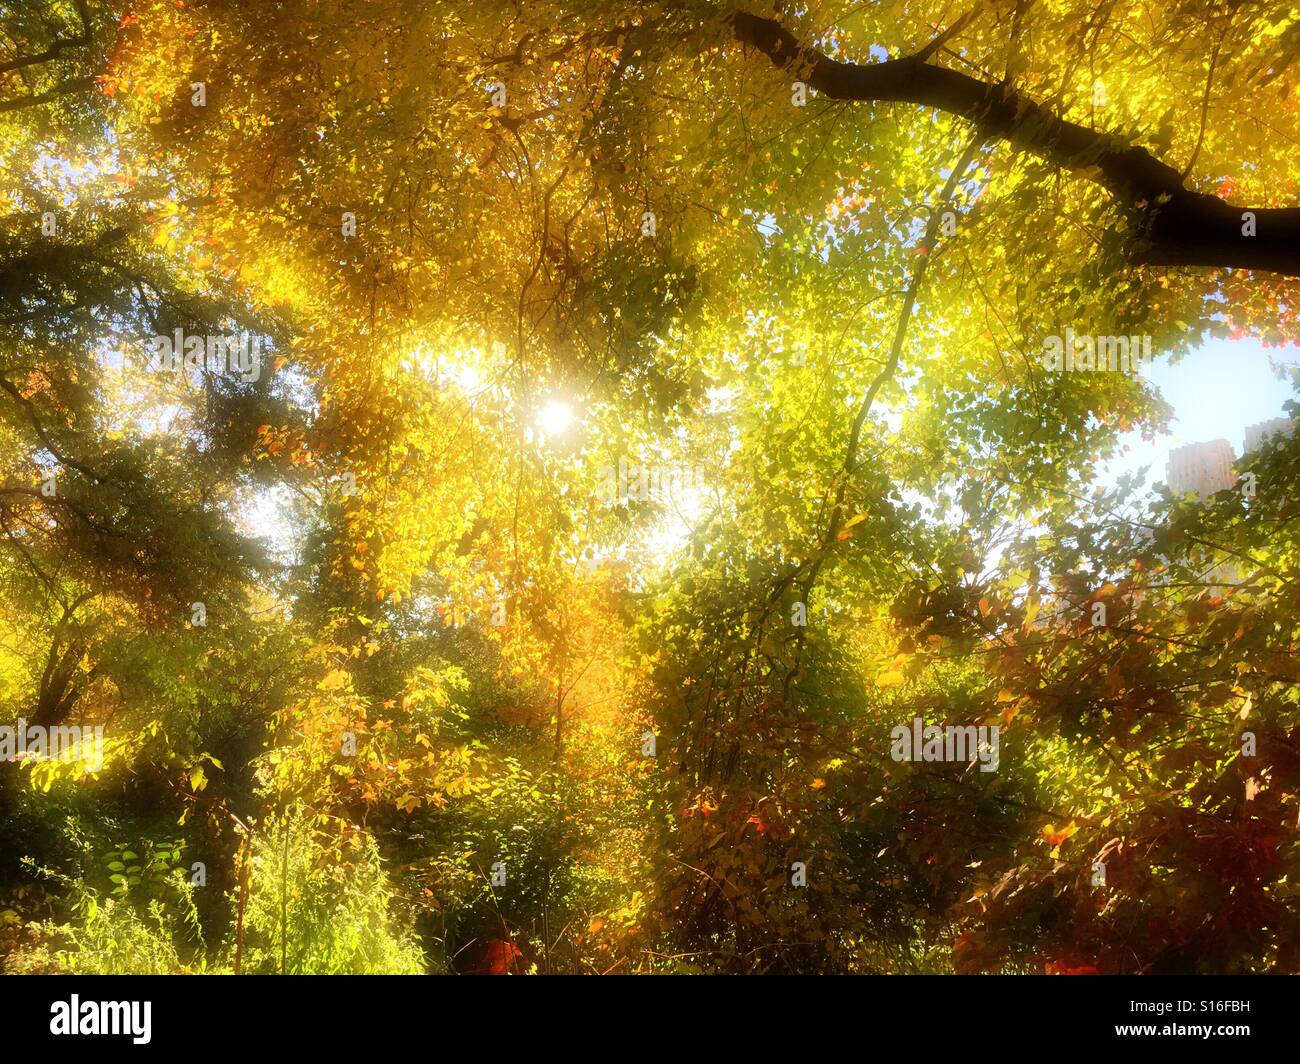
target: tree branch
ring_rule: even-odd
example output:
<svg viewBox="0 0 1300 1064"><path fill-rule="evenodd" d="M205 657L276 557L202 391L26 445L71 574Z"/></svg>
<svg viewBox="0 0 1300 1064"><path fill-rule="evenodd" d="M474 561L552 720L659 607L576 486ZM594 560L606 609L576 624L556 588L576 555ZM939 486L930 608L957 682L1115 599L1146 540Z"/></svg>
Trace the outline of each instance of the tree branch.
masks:
<svg viewBox="0 0 1300 1064"><path fill-rule="evenodd" d="M800 42L775 20L738 11L732 20L736 39L763 52L779 69L791 71L820 93L836 100L905 102L929 107L970 120L987 139L998 139L1041 156L1101 185L1132 214L1139 234L1130 247L1130 260L1142 264L1255 269L1300 277L1300 208L1245 208L1184 188L1181 174L1143 148L1125 143L1121 138L1066 121L1003 83L994 85L949 68L929 65L920 55L864 65L833 60ZM1254 213L1256 236L1243 236L1243 213Z"/></svg>
<svg viewBox="0 0 1300 1064"><path fill-rule="evenodd" d="M85 0L75 0L82 27L81 33L73 37L57 39L51 46L44 51L30 56L22 56L0 63L0 74L47 62L55 58L65 49L83 46L90 41L90 19Z"/></svg>
<svg viewBox="0 0 1300 1064"><path fill-rule="evenodd" d="M8 112L45 104L61 97L92 88L96 85L97 79L91 75L67 81L46 92L7 101L0 101L0 113Z"/></svg>

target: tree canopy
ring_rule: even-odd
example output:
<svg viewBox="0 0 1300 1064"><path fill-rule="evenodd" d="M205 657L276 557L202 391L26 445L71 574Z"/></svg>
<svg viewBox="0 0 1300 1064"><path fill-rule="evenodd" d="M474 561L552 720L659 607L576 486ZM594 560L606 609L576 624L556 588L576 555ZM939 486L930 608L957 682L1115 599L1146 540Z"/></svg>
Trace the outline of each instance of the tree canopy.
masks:
<svg viewBox="0 0 1300 1064"><path fill-rule="evenodd" d="M1099 476L1127 432L1163 432L1171 411L1142 373L1102 372L1102 341L1173 363L1211 339L1252 337L1278 349L1300 341L1300 12L1270 0L734 3L720 0L406 2L402 0L42 0L0 13L0 724L104 730L103 754L0 759L0 964L15 971L459 972L1159 972L1300 970L1300 659L1300 443L1282 433L1239 462L1232 486L1198 497ZM896 733L914 722L996 733L997 760L899 758ZM1091 372L1054 372L1044 350L1087 336Z"/></svg>

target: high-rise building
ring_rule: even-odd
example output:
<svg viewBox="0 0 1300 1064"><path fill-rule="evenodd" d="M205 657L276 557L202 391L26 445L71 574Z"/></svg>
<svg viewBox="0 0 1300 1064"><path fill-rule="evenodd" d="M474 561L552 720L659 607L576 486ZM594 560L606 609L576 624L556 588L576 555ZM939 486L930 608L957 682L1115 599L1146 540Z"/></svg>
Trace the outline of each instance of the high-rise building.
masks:
<svg viewBox="0 0 1300 1064"><path fill-rule="evenodd" d="M1294 423L1291 418L1282 417L1272 419L1246 427L1244 431L1244 453L1254 450L1270 437L1281 434L1291 436L1294 430Z"/></svg>
<svg viewBox="0 0 1300 1064"><path fill-rule="evenodd" d="M1231 444L1224 438L1211 441L1190 444L1171 450L1167 463L1166 482L1171 489L1178 492L1194 492L1203 497L1232 487L1237 480L1233 467L1236 456Z"/></svg>

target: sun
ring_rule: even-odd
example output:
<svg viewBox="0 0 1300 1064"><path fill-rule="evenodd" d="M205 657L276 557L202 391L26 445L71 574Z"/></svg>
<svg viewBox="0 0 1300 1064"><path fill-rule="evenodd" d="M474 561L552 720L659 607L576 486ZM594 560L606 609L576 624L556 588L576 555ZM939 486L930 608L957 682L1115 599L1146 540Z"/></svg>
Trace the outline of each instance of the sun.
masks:
<svg viewBox="0 0 1300 1064"><path fill-rule="evenodd" d="M573 412L569 405L559 400L551 400L538 413L535 420L535 425L545 437L551 438L563 435L568 429L572 423L574 418Z"/></svg>

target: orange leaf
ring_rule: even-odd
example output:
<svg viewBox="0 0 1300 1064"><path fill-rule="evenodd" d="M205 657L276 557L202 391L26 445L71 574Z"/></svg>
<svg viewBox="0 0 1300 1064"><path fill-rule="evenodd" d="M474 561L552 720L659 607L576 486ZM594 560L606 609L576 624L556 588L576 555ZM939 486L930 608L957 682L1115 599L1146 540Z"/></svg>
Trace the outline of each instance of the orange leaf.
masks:
<svg viewBox="0 0 1300 1064"><path fill-rule="evenodd" d="M1046 825L1042 830L1043 839L1050 845L1058 846L1070 838L1078 830L1076 825L1072 822L1069 826L1063 828L1058 832L1052 824Z"/></svg>

